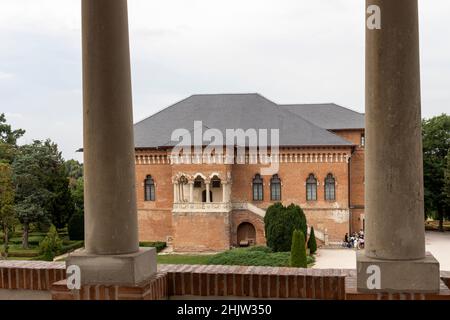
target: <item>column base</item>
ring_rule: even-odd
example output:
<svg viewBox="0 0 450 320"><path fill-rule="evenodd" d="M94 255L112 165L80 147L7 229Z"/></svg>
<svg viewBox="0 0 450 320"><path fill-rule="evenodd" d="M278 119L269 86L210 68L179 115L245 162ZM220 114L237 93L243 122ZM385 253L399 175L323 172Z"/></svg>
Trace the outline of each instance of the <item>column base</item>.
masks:
<svg viewBox="0 0 450 320"><path fill-rule="evenodd" d="M390 260L383 260L371 258L364 255L364 251L357 252L357 291L367 293L383 292L384 293L439 293L440 287L440 279L439 262L427 251L425 259L400 261Z"/></svg>
<svg viewBox="0 0 450 320"><path fill-rule="evenodd" d="M157 271L156 248L140 248L138 252L129 254L117 255L98 255L90 254L83 250L74 253L69 256L66 262L66 266L75 265L79 266L81 271L81 285L91 284L114 285L137 285L153 276Z"/></svg>

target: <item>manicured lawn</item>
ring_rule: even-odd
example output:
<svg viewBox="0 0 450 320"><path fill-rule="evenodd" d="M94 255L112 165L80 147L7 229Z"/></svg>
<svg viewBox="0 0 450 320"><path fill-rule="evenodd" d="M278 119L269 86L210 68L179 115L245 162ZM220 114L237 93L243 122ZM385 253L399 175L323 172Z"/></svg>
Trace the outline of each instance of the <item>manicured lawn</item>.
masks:
<svg viewBox="0 0 450 320"><path fill-rule="evenodd" d="M8 260L41 260L39 249L39 242L45 238L45 233L37 232L32 232L29 236L29 249L22 249L22 239L20 235L16 233L13 237L9 239L9 247ZM66 232L61 232L59 235L63 242L63 246L60 254L80 248L84 245L84 241L75 241L69 240ZM0 238L0 252L4 251L3 250L3 238Z"/></svg>

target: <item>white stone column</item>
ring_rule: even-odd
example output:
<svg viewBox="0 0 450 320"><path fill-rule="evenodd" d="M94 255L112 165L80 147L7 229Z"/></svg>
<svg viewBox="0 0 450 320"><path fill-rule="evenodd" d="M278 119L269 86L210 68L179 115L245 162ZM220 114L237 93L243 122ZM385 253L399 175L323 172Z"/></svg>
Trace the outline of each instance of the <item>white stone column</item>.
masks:
<svg viewBox="0 0 450 320"><path fill-rule="evenodd" d="M174 191L173 195L174 199L174 202L177 203L179 202L179 187L177 182L174 182L173 187L174 185Z"/></svg>
<svg viewBox="0 0 450 320"><path fill-rule="evenodd" d="M206 182L205 180L206 190L206 202L209 203L211 202L210 195L210 182L208 179Z"/></svg>
<svg viewBox="0 0 450 320"><path fill-rule="evenodd" d="M195 182L191 181L189 183L189 202L192 203L194 202L193 195L194 187L194 183Z"/></svg>
<svg viewBox="0 0 450 320"><path fill-rule="evenodd" d="M366 28L366 99L365 198L365 254L360 253L357 258L358 288L362 291L370 291L435 292L439 290L439 265L433 257L425 254L423 181L420 84L418 7L417 0L367 0L368 21ZM379 285L374 285L368 277L375 272L379 273Z"/></svg>
<svg viewBox="0 0 450 320"><path fill-rule="evenodd" d="M222 202L227 202L227 187L228 183L227 182L223 182L221 183L222 185L222 189L223 193L222 198Z"/></svg>
<svg viewBox="0 0 450 320"><path fill-rule="evenodd" d="M134 284L146 279L156 271L156 259L155 250L139 249L136 197L133 125L130 64L127 5L127 0L82 0L83 107L83 134L85 193L85 250L71 254L66 264L80 266L82 283L97 283Z"/></svg>

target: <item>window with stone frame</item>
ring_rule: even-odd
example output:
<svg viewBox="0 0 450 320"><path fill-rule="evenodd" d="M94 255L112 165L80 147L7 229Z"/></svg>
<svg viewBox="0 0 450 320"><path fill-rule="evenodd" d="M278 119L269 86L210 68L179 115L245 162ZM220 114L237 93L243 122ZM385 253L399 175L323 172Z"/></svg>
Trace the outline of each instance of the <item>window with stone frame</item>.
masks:
<svg viewBox="0 0 450 320"><path fill-rule="evenodd" d="M263 199L263 179L262 179L260 174L256 174L253 180L253 200L256 201L262 201Z"/></svg>
<svg viewBox="0 0 450 320"><path fill-rule="evenodd" d="M220 188L221 186L221 182L220 178L219 178L216 176L214 176L211 181L212 188Z"/></svg>
<svg viewBox="0 0 450 320"><path fill-rule="evenodd" d="M155 201L155 184L153 179L151 175L148 175L145 180L144 185L145 201Z"/></svg>
<svg viewBox="0 0 450 320"><path fill-rule="evenodd" d="M336 199L335 184L335 179L331 173L330 174L329 173L325 179L324 189L325 188L324 192L325 196L325 200L332 201L333 201Z"/></svg>
<svg viewBox="0 0 450 320"><path fill-rule="evenodd" d="M317 180L314 175L315 174L310 174L306 181L306 195L307 201L316 201L317 199Z"/></svg>
<svg viewBox="0 0 450 320"><path fill-rule="evenodd" d="M276 175L273 175L270 182L271 194L271 200L274 201L280 201L281 199L281 180L278 175L279 174L274 174Z"/></svg>

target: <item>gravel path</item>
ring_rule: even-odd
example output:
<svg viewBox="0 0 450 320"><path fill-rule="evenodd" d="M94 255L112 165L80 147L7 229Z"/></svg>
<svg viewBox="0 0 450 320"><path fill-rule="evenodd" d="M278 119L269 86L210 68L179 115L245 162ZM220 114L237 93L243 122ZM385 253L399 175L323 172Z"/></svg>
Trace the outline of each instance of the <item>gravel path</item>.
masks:
<svg viewBox="0 0 450 320"><path fill-rule="evenodd" d="M349 268L354 269L356 268L356 251L352 249L319 249L316 258L316 262L313 268L321 269L334 268L345 269ZM450 271L450 232L441 233L439 232L426 232L426 250L431 252L440 263L440 270Z"/></svg>

